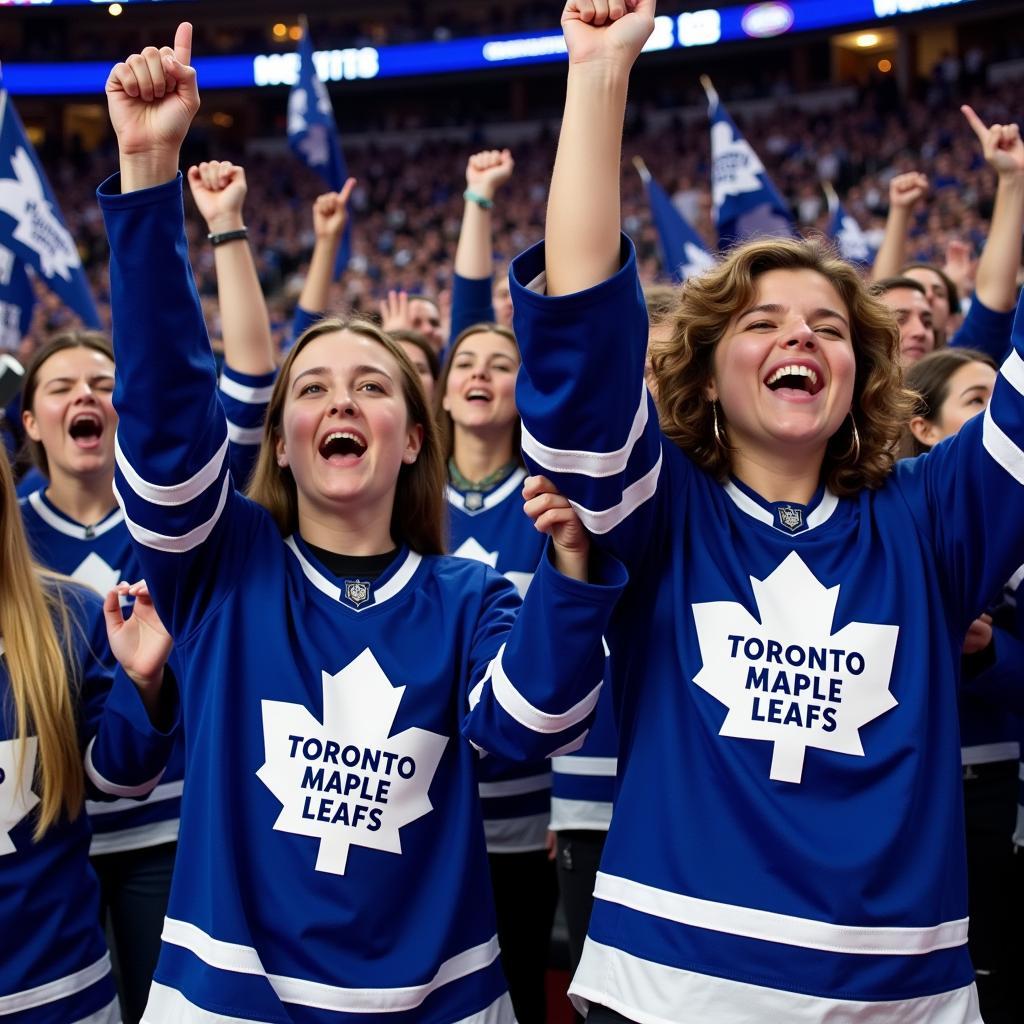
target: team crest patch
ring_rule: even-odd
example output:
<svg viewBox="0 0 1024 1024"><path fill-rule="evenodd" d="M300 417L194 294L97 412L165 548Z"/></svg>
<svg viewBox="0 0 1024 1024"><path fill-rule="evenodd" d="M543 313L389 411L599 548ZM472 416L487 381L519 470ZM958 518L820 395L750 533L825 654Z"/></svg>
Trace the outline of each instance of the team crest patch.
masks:
<svg viewBox="0 0 1024 1024"><path fill-rule="evenodd" d="M465 494L465 507L467 511L479 511L483 506L483 494L477 491L471 491Z"/></svg>
<svg viewBox="0 0 1024 1024"><path fill-rule="evenodd" d="M368 601L370 597L370 583L365 581L351 580L345 580L345 596L348 601L358 607Z"/></svg>
<svg viewBox="0 0 1024 1024"><path fill-rule="evenodd" d="M794 533L802 528L804 523L802 510L788 506L779 506L777 510L779 519L782 526Z"/></svg>

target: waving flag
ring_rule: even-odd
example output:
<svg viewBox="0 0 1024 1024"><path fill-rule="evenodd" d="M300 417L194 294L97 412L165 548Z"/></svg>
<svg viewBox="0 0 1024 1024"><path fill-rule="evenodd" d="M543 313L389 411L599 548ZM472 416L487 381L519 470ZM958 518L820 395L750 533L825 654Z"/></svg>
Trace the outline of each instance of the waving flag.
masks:
<svg viewBox="0 0 1024 1024"><path fill-rule="evenodd" d="M340 191L349 174L343 157L329 94L318 75L314 61L313 48L306 19L302 18L302 33L298 50L299 61L298 74L288 100L287 131L289 144L298 157L312 170L319 174L331 191ZM351 216L347 223L334 269L336 278L343 272L349 260L351 248Z"/></svg>
<svg viewBox="0 0 1024 1024"><path fill-rule="evenodd" d="M779 236L792 237L795 233L789 207L770 180L760 159L739 131L721 103L708 76L701 76L701 83L707 95L711 125L712 186L714 213L719 233L720 247L725 247L754 237Z"/></svg>
<svg viewBox="0 0 1024 1024"><path fill-rule="evenodd" d="M830 219L827 231L828 237L835 242L842 257L849 262L862 266L869 266L873 264L876 253L857 221L846 212L830 182L822 182L822 188L826 195Z"/></svg>
<svg viewBox="0 0 1024 1024"><path fill-rule="evenodd" d="M24 266L6 246L0 245L0 352L7 350L16 350L29 329L36 297Z"/></svg>
<svg viewBox="0 0 1024 1024"><path fill-rule="evenodd" d="M676 283L681 283L688 278L700 274L716 264L715 258L706 248L701 238L674 205L659 183L655 180L641 157L635 157L633 162L646 188L652 217L659 239L662 255L663 268Z"/></svg>
<svg viewBox="0 0 1024 1024"><path fill-rule="evenodd" d="M0 82L0 245L14 254L14 263L24 264L19 271L12 268L5 289L13 288L23 295L26 280L23 266L30 266L53 291L91 327L100 328L100 322L75 243L67 228L57 202L7 92Z"/></svg>

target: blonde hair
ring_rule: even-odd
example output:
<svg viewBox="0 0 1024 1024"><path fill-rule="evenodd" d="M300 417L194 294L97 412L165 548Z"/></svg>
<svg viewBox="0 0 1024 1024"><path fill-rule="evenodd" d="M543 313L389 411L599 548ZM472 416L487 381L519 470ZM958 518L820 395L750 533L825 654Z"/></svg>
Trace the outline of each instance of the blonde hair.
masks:
<svg viewBox="0 0 1024 1024"><path fill-rule="evenodd" d="M17 771L22 772L29 735L37 737L38 758L34 784L41 798L34 833L38 841L63 813L73 820L80 813L84 798L84 779L75 716L78 682L71 668L75 664L70 642L71 620L63 600L70 588L58 585L61 577L42 571L32 560L18 507L11 470L6 458L0 456L0 627L13 707L13 733L19 742Z"/></svg>
<svg viewBox="0 0 1024 1024"><path fill-rule="evenodd" d="M299 353L317 337L346 331L370 339L385 348L399 366L401 388L410 421L420 426L424 434L416 462L400 468L391 520L391 535L420 554L442 554L444 549L444 498L445 472L437 432L418 373L398 343L371 321L357 318L347 320L331 317L320 320L301 335L289 352L278 374L266 413L259 455L246 491L249 497L269 511L283 536L298 530L298 499L295 481L290 469L278 465L276 453L292 366Z"/></svg>
<svg viewBox="0 0 1024 1024"><path fill-rule="evenodd" d="M683 285L671 322L672 338L651 353L662 430L703 469L721 480L729 473L731 450L717 442L714 429L714 404L707 399L706 390L712 380L714 351L735 315L754 300L757 278L770 270L811 270L824 277L838 293L849 313L856 367L851 415L859 437L859 453L854 463L849 460L855 449L850 415L829 442L822 467L822 478L836 495L851 496L863 488L879 488L894 464L896 443L913 408L913 394L904 387L899 360L899 330L892 312L869 292L856 270L819 241L773 239L750 242L733 250L722 263ZM719 412L721 433L728 429Z"/></svg>

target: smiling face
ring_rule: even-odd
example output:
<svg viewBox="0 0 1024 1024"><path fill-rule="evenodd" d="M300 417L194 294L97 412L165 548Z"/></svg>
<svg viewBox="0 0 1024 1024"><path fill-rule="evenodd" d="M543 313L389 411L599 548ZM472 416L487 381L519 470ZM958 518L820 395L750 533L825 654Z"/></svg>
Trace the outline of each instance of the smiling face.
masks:
<svg viewBox="0 0 1024 1024"><path fill-rule="evenodd" d="M934 418L930 420L920 416L914 418L910 425L915 436L927 447L932 447L940 441L957 433L963 425L986 408L990 400L997 376L995 369L984 363L973 361L961 366L950 375L946 385L946 395Z"/></svg>
<svg viewBox="0 0 1024 1024"><path fill-rule="evenodd" d="M442 401L442 408L449 413L456 428L456 434L461 430L504 437L512 433L518 420L515 402L515 384L520 364L518 349L508 337L488 331L480 331L466 337L453 354Z"/></svg>
<svg viewBox="0 0 1024 1024"><path fill-rule="evenodd" d="M846 305L829 281L814 270L768 270L755 280L755 294L748 307L731 320L713 355L713 379L706 396L721 403L729 444L749 458L774 457L785 451L795 458L823 460L828 439L837 432L851 409L856 368Z"/></svg>
<svg viewBox="0 0 1024 1024"><path fill-rule="evenodd" d="M426 336L436 353L440 353L444 346L444 338L440 313L437 305L430 300L422 297L410 298L409 307L410 328Z"/></svg>
<svg viewBox="0 0 1024 1024"><path fill-rule="evenodd" d="M410 421L398 362L380 343L360 333L344 330L323 334L310 341L292 361L275 452L278 465L289 468L296 483L300 525L305 514L368 513L390 518L401 465L415 463L422 441L422 427Z"/></svg>
<svg viewBox="0 0 1024 1024"><path fill-rule="evenodd" d="M934 350L936 341L934 322L931 308L925 296L915 289L895 287L879 296L881 302L889 307L895 315L900 332L900 357L904 367L908 367Z"/></svg>
<svg viewBox="0 0 1024 1024"><path fill-rule="evenodd" d="M38 368L31 408L23 412L23 424L29 437L43 446L46 456L50 478L82 478L99 474L112 474L114 462L114 441L117 419L112 403L114 380L114 364L106 355L92 348L75 346L57 351Z"/></svg>

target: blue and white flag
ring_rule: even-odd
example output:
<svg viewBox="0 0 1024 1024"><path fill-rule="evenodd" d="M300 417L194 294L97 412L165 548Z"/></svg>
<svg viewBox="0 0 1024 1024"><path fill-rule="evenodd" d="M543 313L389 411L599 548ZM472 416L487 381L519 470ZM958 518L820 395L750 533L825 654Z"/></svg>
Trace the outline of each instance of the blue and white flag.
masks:
<svg viewBox="0 0 1024 1024"><path fill-rule="evenodd" d="M327 90L317 73L312 43L305 18L302 18L302 33L298 49L299 62L297 77L289 95L287 121L287 132L289 144L298 157L312 170L320 175L331 191L340 192L348 176L348 172L341 148L330 98ZM334 270L336 279L343 272L349 260L351 249L351 216L346 225Z"/></svg>
<svg viewBox="0 0 1024 1024"><path fill-rule="evenodd" d="M0 244L0 352L17 350L23 337L28 333L35 304L35 294L24 264L16 258L12 250Z"/></svg>
<svg viewBox="0 0 1024 1024"><path fill-rule="evenodd" d="M680 283L711 268L717 260L706 248L701 238L672 202L660 185L653 177L642 158L636 157L633 162L646 188L652 217L659 239L662 256L663 268L676 283Z"/></svg>
<svg viewBox="0 0 1024 1024"><path fill-rule="evenodd" d="M32 268L49 288L90 327L99 328L100 322L75 242L67 228L56 199L6 90L0 84L0 245L13 252L14 260ZM15 286L23 295L25 278L23 267L21 275L11 271Z"/></svg>
<svg viewBox="0 0 1024 1024"><path fill-rule="evenodd" d="M795 229L789 207L769 178L762 162L730 118L707 76L701 76L701 83L707 94L711 124L712 191L714 214L722 248L756 237L794 237Z"/></svg>
<svg viewBox="0 0 1024 1024"><path fill-rule="evenodd" d="M835 242L842 257L849 262L862 266L869 266L873 264L877 251L870 243L867 237L856 220L846 212L831 183L825 182L821 185L826 195L830 217L827 233L829 238Z"/></svg>

